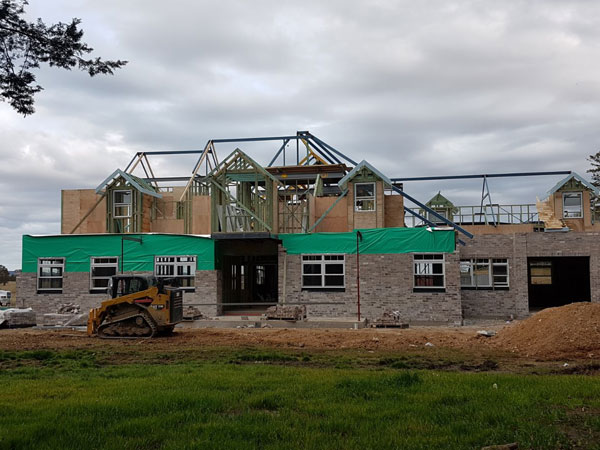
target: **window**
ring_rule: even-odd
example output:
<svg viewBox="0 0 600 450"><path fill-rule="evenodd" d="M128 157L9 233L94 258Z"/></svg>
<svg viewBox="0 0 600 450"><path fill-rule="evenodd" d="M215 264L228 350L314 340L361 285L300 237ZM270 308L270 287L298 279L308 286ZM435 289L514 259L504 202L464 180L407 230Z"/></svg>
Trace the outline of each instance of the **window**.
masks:
<svg viewBox="0 0 600 450"><path fill-rule="evenodd" d="M582 211L582 192L563 192L563 218L583 218Z"/></svg>
<svg viewBox="0 0 600 450"><path fill-rule="evenodd" d="M530 263L530 285L552 285L552 261L534 261Z"/></svg>
<svg viewBox="0 0 600 450"><path fill-rule="evenodd" d="M58 293L62 293L63 283L63 277L65 258L40 258L38 261L38 281L37 286L38 292Z"/></svg>
<svg viewBox="0 0 600 450"><path fill-rule="evenodd" d="M105 292L109 285L109 282L112 276L116 274L118 270L118 257L92 257L90 264L90 290L93 291Z"/></svg>
<svg viewBox="0 0 600 450"><path fill-rule="evenodd" d="M355 193L355 211L375 211L376 207L376 186L374 182L369 183L358 183L354 185Z"/></svg>
<svg viewBox="0 0 600 450"><path fill-rule="evenodd" d="M196 265L196 256L155 256L155 276L158 278L171 279L180 287L187 291L194 291L194 281Z"/></svg>
<svg viewBox="0 0 600 450"><path fill-rule="evenodd" d="M508 259L469 259L460 261L461 288L506 288L509 286Z"/></svg>
<svg viewBox="0 0 600 450"><path fill-rule="evenodd" d="M448 209L444 208L432 208L434 212L447 219L448 219ZM433 213L428 213L428 219L432 222L436 224L445 224L445 222L440 219L432 214Z"/></svg>
<svg viewBox="0 0 600 450"><path fill-rule="evenodd" d="M312 254L310 255L302 255L302 288L315 289L322 288L326 289L345 288L345 256L342 254L330 254L316 255Z"/></svg>
<svg viewBox="0 0 600 450"><path fill-rule="evenodd" d="M264 265L256 265L255 270L256 279L255 281L256 285L261 286L265 284L266 274L266 269Z"/></svg>
<svg viewBox="0 0 600 450"><path fill-rule="evenodd" d="M443 290L445 287L445 279L444 256L443 254L415 254L413 258L414 264L414 289L424 289Z"/></svg>
<svg viewBox="0 0 600 450"><path fill-rule="evenodd" d="M127 218L131 217L132 194L131 190L114 190L113 193L113 218Z"/></svg>

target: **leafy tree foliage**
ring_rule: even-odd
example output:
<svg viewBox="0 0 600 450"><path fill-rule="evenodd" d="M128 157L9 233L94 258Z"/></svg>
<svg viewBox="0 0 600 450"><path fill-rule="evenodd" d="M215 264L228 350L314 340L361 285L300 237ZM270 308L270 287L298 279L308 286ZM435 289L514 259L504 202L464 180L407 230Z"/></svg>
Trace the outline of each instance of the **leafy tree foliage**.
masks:
<svg viewBox="0 0 600 450"><path fill-rule="evenodd" d="M100 74L113 74L114 70L123 66L128 62L119 60L114 61L102 60L99 56L88 60L84 57L94 50L81 40L84 33L79 27L80 19L74 19L69 23L46 24L40 19L34 22L29 22L22 17L25 12L24 7L28 4L27 0L0 0L0 99L7 102L17 111L25 116L34 113L34 95L43 89L37 84L33 70L38 69L42 63L70 70L76 68L88 72L91 77Z"/></svg>
<svg viewBox="0 0 600 450"><path fill-rule="evenodd" d="M0 284L6 284L11 278L8 270L5 266L1 265L0 266Z"/></svg>
<svg viewBox="0 0 600 450"><path fill-rule="evenodd" d="M590 173L592 178L592 182L595 186L600 187L600 151L593 155L590 155L587 159L591 164L591 168L587 170L587 173Z"/></svg>

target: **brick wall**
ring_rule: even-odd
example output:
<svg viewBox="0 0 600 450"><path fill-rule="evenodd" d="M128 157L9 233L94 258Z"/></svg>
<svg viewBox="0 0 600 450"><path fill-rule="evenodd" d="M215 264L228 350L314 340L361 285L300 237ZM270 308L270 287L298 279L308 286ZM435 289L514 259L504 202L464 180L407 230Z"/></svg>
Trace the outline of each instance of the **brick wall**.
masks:
<svg viewBox="0 0 600 450"><path fill-rule="evenodd" d="M510 290L462 290L462 304L465 317L506 317L510 316L523 317L529 314L528 294L527 257L590 256L591 301L600 303L600 233L595 232L541 233L524 233L496 235L479 235L470 240L465 240L467 245L458 247L461 259L476 258L507 258L509 263Z"/></svg>
<svg viewBox="0 0 600 450"><path fill-rule="evenodd" d="M446 278L446 292L413 292L413 255L409 254L360 255L360 278L361 316L373 319L381 316L385 309L400 310L403 319L412 322L431 322L460 323L462 319L459 280L458 254L446 254L445 262ZM314 317L357 317L357 304L356 255L346 255L345 268L345 288L344 292L306 290L302 290L301 283L302 255L289 255L280 247L279 262L279 301L307 303L307 315Z"/></svg>
<svg viewBox="0 0 600 450"><path fill-rule="evenodd" d="M83 313L92 308L98 307L102 301L108 299L108 293L90 293L90 274L86 272L65 272L63 279L63 292L54 294L38 294L36 273L22 273L17 277L18 307L32 308L38 316L38 323L40 323L42 315L48 313L56 313L61 304L70 302L80 305ZM196 287L195 292L184 292L184 304L196 304L201 303L210 305L197 306L203 313L210 316L214 316L218 313L216 304L220 294L220 287L218 283L220 276L217 270L196 271L195 280ZM136 274L152 274L152 272L136 272Z"/></svg>

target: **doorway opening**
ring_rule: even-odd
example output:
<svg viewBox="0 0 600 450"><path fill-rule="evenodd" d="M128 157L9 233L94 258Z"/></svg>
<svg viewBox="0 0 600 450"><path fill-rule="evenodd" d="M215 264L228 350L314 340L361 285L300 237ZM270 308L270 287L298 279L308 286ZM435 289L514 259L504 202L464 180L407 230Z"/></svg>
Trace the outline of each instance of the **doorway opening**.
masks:
<svg viewBox="0 0 600 450"><path fill-rule="evenodd" d="M224 315L261 315L270 306L276 305L278 300L278 276L277 253L278 241L271 239L251 239L247 240L234 239L230 240L218 240L217 245L217 251L222 271L222 282L221 309Z"/></svg>
<svg viewBox="0 0 600 450"><path fill-rule="evenodd" d="M529 309L533 312L544 308L561 306L576 302L591 301L590 278L590 257L536 257L528 259L528 279Z"/></svg>

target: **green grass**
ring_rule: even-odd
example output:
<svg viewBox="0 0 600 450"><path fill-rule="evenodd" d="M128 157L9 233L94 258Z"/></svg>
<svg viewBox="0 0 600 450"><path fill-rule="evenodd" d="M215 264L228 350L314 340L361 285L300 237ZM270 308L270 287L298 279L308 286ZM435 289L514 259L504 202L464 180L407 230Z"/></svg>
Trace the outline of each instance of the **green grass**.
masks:
<svg viewBox="0 0 600 450"><path fill-rule="evenodd" d="M547 375L543 376L406 370L402 360L383 361L377 366L362 368L312 367L309 356L272 352L239 353L225 361L184 361L167 364L130 364L106 366L99 365L94 354L86 351L62 352L0 352L5 369L0 371L0 448L73 449L113 448L118 449L275 449L426 449L471 448L517 441L521 448L549 449L564 448L599 448L600 424L600 380L596 377Z"/></svg>

